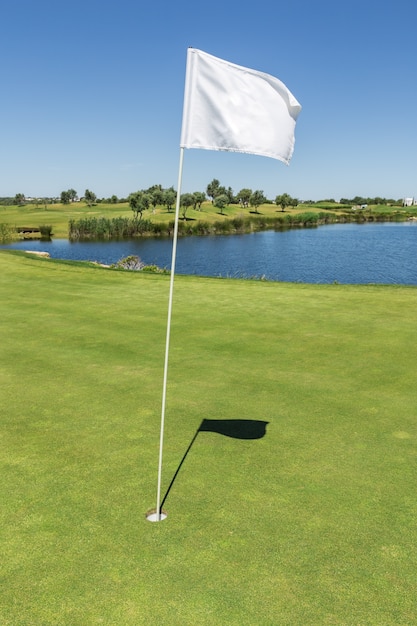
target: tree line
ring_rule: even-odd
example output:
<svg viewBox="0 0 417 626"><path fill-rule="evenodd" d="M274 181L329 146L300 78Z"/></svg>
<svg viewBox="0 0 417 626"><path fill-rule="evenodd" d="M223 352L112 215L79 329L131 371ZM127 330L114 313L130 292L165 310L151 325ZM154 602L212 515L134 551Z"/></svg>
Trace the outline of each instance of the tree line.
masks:
<svg viewBox="0 0 417 626"><path fill-rule="evenodd" d="M305 200L301 201L285 193L276 196L274 200L268 199L262 190L253 190L245 187L235 194L232 188L222 185L218 179L213 179L207 186L205 192L201 191L181 194L180 205L184 219L190 206L199 211L203 202L209 198L222 214L227 205L238 204L245 208L253 208L256 213L260 204L274 203L284 211L288 207L305 204L333 203L347 206L376 205L395 205L402 204L402 199L397 200L390 198L356 196L352 198L341 198L338 203L333 197L316 201L312 200ZM126 198L120 198L114 194L107 198L98 198L96 194L87 188L83 196L79 197L78 192L72 188L62 191L59 198L46 197L40 198L26 198L25 194L19 192L13 197L0 197L0 205L17 205L22 206L26 204L45 205L59 201L63 204L69 204L73 202L84 201L89 206L102 202L110 204L123 203L127 202L138 219L146 209L158 206L165 206L168 212L174 209L176 198L176 192L173 186L165 189L159 184L132 193Z"/></svg>
<svg viewBox="0 0 417 626"><path fill-rule="evenodd" d="M233 204L239 204L245 208L253 207L255 213L258 213L259 206L266 203L271 203L264 194L263 190L242 189L235 195L231 187L227 188L221 185L219 179L213 179L207 186L205 192L199 191L191 193L187 192L180 195L180 207L182 216L185 221L187 210L191 207L197 211L201 210L202 204L209 197L212 203L222 215L226 207ZM165 189L160 185L153 185L152 187L132 193L128 197L129 205L136 219L142 219L143 212L151 208L155 210L157 206L165 206L168 212L172 211L176 201L176 190L172 187ZM290 206L298 206L299 200L285 193L275 197L275 203L283 211Z"/></svg>
<svg viewBox="0 0 417 626"><path fill-rule="evenodd" d="M355 197L351 199L345 198L340 198L340 204L344 204L353 206L372 205L393 205L402 204L402 199L398 200L390 199L379 197L375 197L373 198L369 197L367 198L359 196L355 196Z"/></svg>
<svg viewBox="0 0 417 626"><path fill-rule="evenodd" d="M98 198L96 194L87 188L83 196L79 197L78 192L72 188L62 191L59 199L62 204L69 204L73 202L84 201L90 206L96 203L106 202L112 204L127 202L134 213L136 218L140 218L145 210L159 206L165 206L168 212L172 211L175 205L177 193L173 186L164 189L160 183L147 188L130 193L127 198L118 198L115 194L108 198ZM213 179L207 186L205 192L201 191L182 193L180 199L180 204L184 218L188 208L192 207L196 210L201 210L201 204L209 198L222 214L224 207L234 204L239 204L246 208L253 207L256 213L261 204L273 202L264 195L263 190L253 190L249 188L241 189L236 195L231 188L221 185L219 179ZM0 203L22 205L27 203L52 202L58 198L27 199L23 193L17 193L14 198L0 198ZM299 201L286 193L275 197L275 202L283 210L289 206L297 206Z"/></svg>

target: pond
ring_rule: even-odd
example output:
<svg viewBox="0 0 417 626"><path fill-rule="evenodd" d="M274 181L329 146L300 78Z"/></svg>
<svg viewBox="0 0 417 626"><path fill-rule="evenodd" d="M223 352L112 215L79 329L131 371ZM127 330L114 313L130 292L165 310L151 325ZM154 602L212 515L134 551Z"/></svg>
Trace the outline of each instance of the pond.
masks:
<svg viewBox="0 0 417 626"><path fill-rule="evenodd" d="M321 226L317 228L292 229L284 231L269 231L240 235L197 237L184 237L178 239L176 273L218 277L259 278L289 282L359 284L392 284L417 285L417 222L387 223L373 224L349 224ZM26 250L47 251L52 258L94 261L105 264L112 264L129 255L138 255L144 263L169 268L171 263L172 241L168 239L144 239L104 242L70 242L64 239L54 239L50 242L25 240L0 247Z"/></svg>

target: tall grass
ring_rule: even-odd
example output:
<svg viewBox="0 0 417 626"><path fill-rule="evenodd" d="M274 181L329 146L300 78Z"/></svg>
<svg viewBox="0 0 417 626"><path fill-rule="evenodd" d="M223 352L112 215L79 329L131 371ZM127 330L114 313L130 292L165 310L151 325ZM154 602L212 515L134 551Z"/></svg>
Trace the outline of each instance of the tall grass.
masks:
<svg viewBox="0 0 417 626"><path fill-rule="evenodd" d="M47 240L51 239L52 235L53 228L52 225L39 225L39 230L41 234L41 238Z"/></svg>
<svg viewBox="0 0 417 626"><path fill-rule="evenodd" d="M4 223L0 223L0 242L2 243L6 243L13 240L18 238L17 230L9 224Z"/></svg>
<svg viewBox="0 0 417 626"><path fill-rule="evenodd" d="M292 227L304 227L337 222L341 221L341 216L327 212L306 212L304 213L278 213L274 215L262 215L262 214L238 216L212 222L201 220L180 219L178 225L178 236L239 234L270 229L278 229ZM69 221L69 240L104 239L122 239L147 236L172 236L174 229L174 221L166 222L153 222L147 219L137 220L125 217L109 218L86 217L81 219Z"/></svg>
<svg viewBox="0 0 417 626"><path fill-rule="evenodd" d="M120 217L110 219L105 217L86 217L81 219L69 221L69 240L104 239L123 239L146 235L147 234L161 234L168 229L165 224L153 224L149 219L138 220Z"/></svg>

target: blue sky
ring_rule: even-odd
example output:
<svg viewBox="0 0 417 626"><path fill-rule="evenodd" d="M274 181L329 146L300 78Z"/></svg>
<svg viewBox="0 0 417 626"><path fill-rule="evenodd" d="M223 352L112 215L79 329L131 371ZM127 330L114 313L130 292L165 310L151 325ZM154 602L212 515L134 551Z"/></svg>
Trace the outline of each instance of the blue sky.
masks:
<svg viewBox="0 0 417 626"><path fill-rule="evenodd" d="M204 191L213 177L236 192L243 188L262 189L269 199L286 192L303 200L360 196L398 198L417 195L417 51L416 45L417 3L413 0L353 0L346 2L332 0L300 1L261 0L247 5L240 0L215 0L205 3L186 0L141 2L130 0L3 0L0 10L1 33L0 38L0 195L54 196L71 187L83 195L86 187L102 198L114 194L120 197L157 183L177 186L180 136L187 46L192 46L241 65L264 71L280 78L304 107L297 121L295 150L290 166L264 157L197 150L185 150L182 191Z"/></svg>

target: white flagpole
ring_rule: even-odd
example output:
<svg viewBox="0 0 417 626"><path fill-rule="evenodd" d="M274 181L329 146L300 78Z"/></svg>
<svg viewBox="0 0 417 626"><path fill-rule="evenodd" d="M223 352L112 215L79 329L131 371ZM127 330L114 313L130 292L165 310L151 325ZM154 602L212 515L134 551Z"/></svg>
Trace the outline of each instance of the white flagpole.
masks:
<svg viewBox="0 0 417 626"><path fill-rule="evenodd" d="M173 241L171 267L169 296L168 309L166 339L165 358L163 379L162 402L160 432L159 461L158 466L157 496L156 505L156 511L154 516L148 516L149 521L161 521L161 493L162 464L163 454L164 430L168 369L172 307L175 270L177 241L178 235L178 227L181 191L184 148L180 148L180 155L175 215Z"/></svg>

